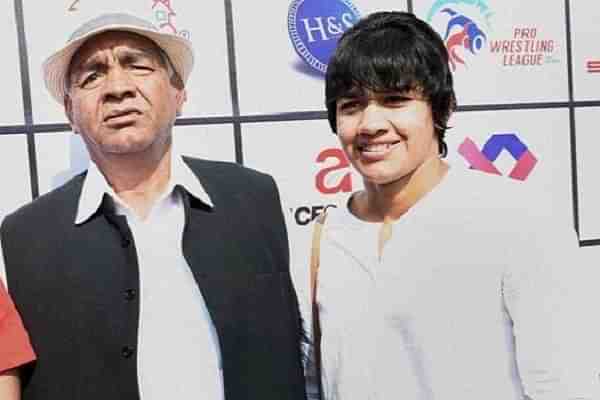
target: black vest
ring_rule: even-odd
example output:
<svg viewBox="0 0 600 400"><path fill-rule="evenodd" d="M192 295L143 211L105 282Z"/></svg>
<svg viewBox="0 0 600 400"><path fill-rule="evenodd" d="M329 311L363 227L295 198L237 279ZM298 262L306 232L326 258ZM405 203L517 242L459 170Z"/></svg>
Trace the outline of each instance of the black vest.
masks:
<svg viewBox="0 0 600 400"><path fill-rule="evenodd" d="M23 373L23 400L78 400L139 399L137 376L137 345L139 309L139 283L137 257L134 242L124 217L115 215L107 198L92 218L78 226L74 224L80 192L85 178L83 173L65 185L25 206L7 217L2 224L1 235L10 291L28 330L39 360ZM296 297L289 274L287 238L277 190L270 177L233 164L186 159L213 201L213 209L184 192L186 218L183 239L184 255L200 288L218 334L223 368L225 399L230 400L305 399L300 350L301 322Z"/></svg>

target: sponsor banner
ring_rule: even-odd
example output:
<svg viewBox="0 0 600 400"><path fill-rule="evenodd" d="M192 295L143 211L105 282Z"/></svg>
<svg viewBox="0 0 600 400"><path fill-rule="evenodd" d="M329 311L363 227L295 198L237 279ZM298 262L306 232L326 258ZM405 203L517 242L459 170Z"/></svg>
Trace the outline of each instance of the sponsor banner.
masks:
<svg viewBox="0 0 600 400"><path fill-rule="evenodd" d="M174 149L183 155L187 155L192 157L224 161L235 162L235 149L233 127L232 125L210 125L206 126L176 126L174 129Z"/></svg>
<svg viewBox="0 0 600 400"><path fill-rule="evenodd" d="M269 173L275 178L279 188L284 216L286 220L290 247L290 257L292 276L296 285L301 303L308 301L308 266L312 229L311 221L326 208L343 206L352 192L362 189L362 182L359 176L352 170L338 145L337 137L331 133L327 121L299 121L295 122L278 122L262 124L243 125L244 149L244 158L247 166Z"/></svg>
<svg viewBox="0 0 600 400"><path fill-rule="evenodd" d="M36 135L36 147L38 166L39 186L40 194L45 193L63 184L77 174L87 169L90 162L88 152L80 136L68 133L45 133ZM233 138L233 131L230 125L216 125L214 126L187 126L174 128L174 148L182 154L202 158L229 161L235 161ZM23 160L26 162L27 158L25 153Z"/></svg>
<svg viewBox="0 0 600 400"><path fill-rule="evenodd" d="M27 142L26 135L17 134L19 135L0 136L0 179L2 183L2 195L0 199L0 221L6 215L32 199L31 190L27 149Z"/></svg>
<svg viewBox="0 0 600 400"><path fill-rule="evenodd" d="M258 15L255 3L239 1L234 3L236 56L239 83L240 109L242 114L250 114L273 113L285 111L311 111L324 109L324 89L323 78L327 63L340 35L360 17L379 10L407 10L406 1L400 0L285 0L271 3L266 11L261 11ZM260 22L256 19L260 14ZM299 87L301 95L297 95Z"/></svg>
<svg viewBox="0 0 600 400"><path fill-rule="evenodd" d="M447 158L453 168L471 169L473 174L490 174L489 186L483 189L490 194L490 201L501 209L505 199L502 180L510 181L523 188L523 207L529 209L550 208L558 224L567 230L573 230L569 127L568 109L528 110L465 112L455 114L450 122L453 127L447 134L449 153ZM337 158L336 154L342 154L335 136L330 134L326 120L299 122L253 124L243 128L245 156L246 165L271 173L279 184L285 211L293 228L303 231L313 216L328 205L343 205L351 191L363 189L360 177L341 159ZM484 164L493 167L486 171L476 157L486 160Z"/></svg>
<svg viewBox="0 0 600 400"><path fill-rule="evenodd" d="M576 125L577 167L578 185L578 198L580 233L580 239L585 240L600 239L600 186L598 183L598 176L600 172L600 161L597 152L600 147L600 135L598 135L597 121L600 111L600 107L592 107L588 108L575 109Z"/></svg>
<svg viewBox="0 0 600 400"><path fill-rule="evenodd" d="M592 3L588 2L571 2L571 36L573 63L574 99L582 101L589 100L597 100L600 89L600 50L597 43L598 29L598 21L600 18L600 9Z"/></svg>
<svg viewBox="0 0 600 400"><path fill-rule="evenodd" d="M593 278L587 281L588 284L592 286L592 293L598 294L598 290L597 286L600 279L600 268L598 268L598 261L600 258L600 246L587 246L585 247L581 247L578 253L579 258L578 259L583 267L586 269L586 272L593 272Z"/></svg>
<svg viewBox="0 0 600 400"><path fill-rule="evenodd" d="M0 30L0 47L2 48L4 61L0 67L0 85L5 93L9 95L2 102L2 111L0 114L0 125L7 125L22 124L24 119L21 84L20 65L18 49L17 29L15 23L15 16L12 5L5 8L5 14L1 17Z"/></svg>
<svg viewBox="0 0 600 400"><path fill-rule="evenodd" d="M48 192L65 183L74 176L87 169L90 161L87 150L80 136L70 133L45 133L36 135L36 150L38 173L38 182L40 195Z"/></svg>
<svg viewBox="0 0 600 400"><path fill-rule="evenodd" d="M566 69L566 44L564 2L558 0L546 1L541 9L539 3L514 0L501 1L491 0L430 0L415 4L415 12L434 27L443 39L449 52L451 68L454 72L455 84L460 104L484 104L553 101L566 101L568 97Z"/></svg>
<svg viewBox="0 0 600 400"><path fill-rule="evenodd" d="M476 173L489 175L489 186L484 189L490 193L490 200L502 208L504 196L500 189L503 185L502 180L513 181L515 185L521 185L523 192L523 207L535 209L542 207L551 207L552 214L565 229L573 229L569 128L568 109L528 110L467 112L457 113L449 124L454 127L447 132L449 152L448 159L453 168L469 169Z"/></svg>
<svg viewBox="0 0 600 400"><path fill-rule="evenodd" d="M587 60L586 63L586 69L588 73L600 73L600 60Z"/></svg>
<svg viewBox="0 0 600 400"><path fill-rule="evenodd" d="M249 167L264 171L273 175L279 186L285 214L293 226L301 229L309 224L312 219L326 207L344 204L351 192L362 189L362 182L359 176L353 171L338 144L337 137L331 133L327 121L301 121L248 125L243 127L245 164Z"/></svg>
<svg viewBox="0 0 600 400"><path fill-rule="evenodd" d="M152 22L163 31L174 33L186 37L192 41L195 50L196 64L188 83L188 100L183 116L230 115L232 110L230 98L224 9L222 4L210 3L201 9L196 3L179 0L131 0L126 2L115 0L94 1L90 0L62 0L45 7L42 14L37 10L35 2L24 2L24 16L28 46L34 122L39 123L54 122L66 122L62 106L55 102L45 89L41 70L43 61L56 49L62 46L73 31L84 22L102 13L113 12L124 12L139 16Z"/></svg>

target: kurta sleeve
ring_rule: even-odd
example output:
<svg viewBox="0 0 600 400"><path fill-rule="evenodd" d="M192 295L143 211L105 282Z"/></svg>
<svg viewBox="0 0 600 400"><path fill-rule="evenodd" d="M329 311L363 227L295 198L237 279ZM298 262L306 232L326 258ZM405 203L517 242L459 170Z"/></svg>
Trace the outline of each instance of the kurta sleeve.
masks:
<svg viewBox="0 0 600 400"><path fill-rule="evenodd" d="M503 278L502 293L505 307L512 321L518 370L525 395L532 400L585 400L600 399L598 378L598 347L593 332L597 330L598 324L591 320L591 292L586 289L588 278L580 259L575 232L548 226L542 223L535 232L516 232L511 248L507 252L507 267Z"/></svg>

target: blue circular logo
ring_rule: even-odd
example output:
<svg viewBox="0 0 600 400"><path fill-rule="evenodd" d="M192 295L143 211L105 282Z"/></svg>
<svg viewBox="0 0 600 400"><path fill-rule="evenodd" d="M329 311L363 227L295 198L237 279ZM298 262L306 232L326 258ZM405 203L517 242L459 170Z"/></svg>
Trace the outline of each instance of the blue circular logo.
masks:
<svg viewBox="0 0 600 400"><path fill-rule="evenodd" d="M329 60L335 49L338 40L342 33L356 23L360 17L358 9L348 0L294 0L290 6L288 13L288 31L295 50L306 63L316 70L325 74Z"/></svg>

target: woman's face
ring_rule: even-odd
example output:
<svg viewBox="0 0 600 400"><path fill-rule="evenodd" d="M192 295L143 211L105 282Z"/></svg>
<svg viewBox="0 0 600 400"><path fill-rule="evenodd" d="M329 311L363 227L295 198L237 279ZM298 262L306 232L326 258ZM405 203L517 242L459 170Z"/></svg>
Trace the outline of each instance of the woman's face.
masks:
<svg viewBox="0 0 600 400"><path fill-rule="evenodd" d="M336 105L337 117L336 121L338 137L345 154L367 184L383 185L399 181L408 181L413 172L427 160L438 155L438 140L434 130L434 125L430 104L415 93L357 91L337 100Z"/></svg>

